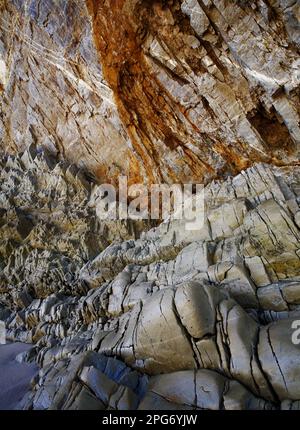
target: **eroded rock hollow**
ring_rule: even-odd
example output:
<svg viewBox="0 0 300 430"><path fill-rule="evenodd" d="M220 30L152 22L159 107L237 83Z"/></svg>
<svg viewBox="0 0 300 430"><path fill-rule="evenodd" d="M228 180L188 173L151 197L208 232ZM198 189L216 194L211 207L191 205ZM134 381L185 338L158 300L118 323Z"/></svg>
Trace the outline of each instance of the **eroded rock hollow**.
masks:
<svg viewBox="0 0 300 430"><path fill-rule="evenodd" d="M294 331L300 324L300 224L299 25L300 6L298 1L146 0L90 0L77 2L66 0L1 0L0 5L0 143L0 331L12 345L0 345L0 376L0 408L40 409L300 409L300 345ZM186 230L185 222L172 217L160 223L149 220L104 220L99 217L95 195L100 183L117 183L119 175L126 175L130 183L205 183L205 225L197 231ZM7 382L10 369L23 373L16 399L14 383Z"/></svg>

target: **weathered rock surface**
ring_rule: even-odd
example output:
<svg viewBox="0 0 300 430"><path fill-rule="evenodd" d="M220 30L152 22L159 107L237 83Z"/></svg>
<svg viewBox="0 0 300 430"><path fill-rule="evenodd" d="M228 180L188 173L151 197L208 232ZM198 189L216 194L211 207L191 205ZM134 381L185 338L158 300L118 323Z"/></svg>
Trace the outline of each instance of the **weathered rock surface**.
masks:
<svg viewBox="0 0 300 430"><path fill-rule="evenodd" d="M300 319L300 232L299 101L300 59L299 2L278 0L233 1L217 0L134 0L104 1L0 0L0 326L9 341L30 344L14 359L20 344L0 348L0 368L3 385L13 381L12 391L0 392L0 407L44 409L300 409L300 345L293 343L294 321ZM148 221L102 221L96 212L98 182L115 182L120 174L128 175L129 183L145 182L166 183L206 182L204 228L188 232L183 221L171 218L155 227ZM20 371L20 380L10 378L14 369ZM11 349L10 364L4 354Z"/></svg>
<svg viewBox="0 0 300 430"><path fill-rule="evenodd" d="M243 1L207 0L170 0L166 1L126 0L114 2L99 0L75 1L67 0L0 0L0 132L2 149L11 153L22 151L32 143L58 153L59 157L86 168L99 179L114 181L120 173L126 174L132 182L184 182L208 180L236 173L258 161L282 165L299 161L300 130L299 125L299 42L299 1L268 0Z"/></svg>
<svg viewBox="0 0 300 430"><path fill-rule="evenodd" d="M292 342L293 322L300 319L300 246L299 204L300 200L300 167L281 168L258 164L224 181L214 181L205 187L205 220L202 230L186 231L184 221L171 218L156 227L139 234L132 223L106 223L98 219L92 201L94 185L69 166L49 160L43 153L35 154L32 149L19 156L2 159L0 200L1 204L0 253L1 261L0 319L5 322L7 339L34 344L19 360L39 365L41 371L32 383L32 390L23 400L21 407L37 409L163 409L298 409L300 402L300 346Z"/></svg>

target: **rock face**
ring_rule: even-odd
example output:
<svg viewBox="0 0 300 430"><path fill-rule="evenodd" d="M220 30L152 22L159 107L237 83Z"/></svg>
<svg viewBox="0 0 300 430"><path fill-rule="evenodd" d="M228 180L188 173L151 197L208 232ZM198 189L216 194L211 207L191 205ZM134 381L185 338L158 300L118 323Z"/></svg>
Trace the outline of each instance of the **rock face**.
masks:
<svg viewBox="0 0 300 430"><path fill-rule="evenodd" d="M69 0L1 0L0 5L1 22L0 39L0 100L1 104L0 133L2 149L11 153L22 151L33 143L57 153L60 158L86 168L100 180L114 181L120 173L128 175L131 182L170 182L205 181L236 173L258 161L282 165L298 162L300 137L299 122L299 5L297 1L268 0L245 1L205 0L173 0L165 1L125 0L115 1L91 0L76 2Z"/></svg>
<svg viewBox="0 0 300 430"><path fill-rule="evenodd" d="M93 42L91 25L84 2L43 0L33 1L12 1L0 0L1 29L0 42L0 99L1 107L0 132L2 148L12 153L22 151L34 143L55 153L59 153L60 157L76 163L80 167L85 166L99 178L104 176L113 177L119 172L117 165L121 165L125 172L129 170L128 158L129 142L114 105L112 92L103 80L101 69Z"/></svg>
<svg viewBox="0 0 300 430"><path fill-rule="evenodd" d="M40 367L39 376L34 378L31 390L23 399L20 407L34 409L256 409L300 408L300 346L293 342L293 322L300 319L300 208L300 167L272 167L266 164L257 164L238 175L222 181L214 181L205 187L205 217L203 229L195 231L186 231L184 221L171 218L157 226L140 234L141 227L112 221L106 224L99 220L92 203L94 184L85 180L73 167L50 160L42 153L34 153L32 148L20 156L3 158L1 172L1 219L0 240L2 277L0 291L0 319L5 322L7 339L34 344L31 348L18 357L19 361L34 363Z"/></svg>
<svg viewBox="0 0 300 430"><path fill-rule="evenodd" d="M24 372L24 379L10 391L10 407L26 409L212 409L300 409L300 348L294 332L300 319L300 232L299 101L300 59L299 2L284 0L229 1L221 0L122 0L114 1L92 0L0 0L0 329L8 341L25 343L30 346L9 345L8 351L23 351L9 363L0 355L0 374L7 385L6 370ZM117 182L118 175L125 174L131 183L206 183L204 227L193 231L173 216L158 225L146 220L113 221L100 219L96 209L99 182ZM7 406L7 395L1 392L0 399Z"/></svg>

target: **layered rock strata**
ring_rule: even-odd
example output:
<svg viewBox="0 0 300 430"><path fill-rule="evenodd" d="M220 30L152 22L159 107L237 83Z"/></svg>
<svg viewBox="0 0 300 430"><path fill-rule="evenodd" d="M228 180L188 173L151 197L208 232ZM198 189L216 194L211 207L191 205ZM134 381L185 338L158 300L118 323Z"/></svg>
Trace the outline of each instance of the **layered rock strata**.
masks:
<svg viewBox="0 0 300 430"><path fill-rule="evenodd" d="M129 223L111 221L107 224L98 218L91 198L98 185L88 181L71 167L50 161L43 153L34 154L32 149L21 156L4 158L1 163L1 217L0 240L1 260L0 319L5 322L7 339L34 344L32 348L18 357L19 361L36 363L40 368L39 374L32 382L32 389L22 401L22 408L39 409L173 409L298 409L300 398L300 346L293 342L294 321L300 320L300 169L295 167L277 168L260 163L225 181L214 181L205 187L205 216L203 229L187 232L184 221L171 218L141 234Z"/></svg>
<svg viewBox="0 0 300 430"><path fill-rule="evenodd" d="M280 165L298 163L300 135L299 122L299 5L297 1L265 0L246 1L204 0L122 0L114 1L92 0L83 1L63 0L1 0L0 5L0 102L1 106L0 127L1 145L4 151L11 153L23 151L33 143L40 147L47 148L60 157L87 169L99 179L113 181L121 174L126 174L131 182L200 182L236 173L259 161Z"/></svg>

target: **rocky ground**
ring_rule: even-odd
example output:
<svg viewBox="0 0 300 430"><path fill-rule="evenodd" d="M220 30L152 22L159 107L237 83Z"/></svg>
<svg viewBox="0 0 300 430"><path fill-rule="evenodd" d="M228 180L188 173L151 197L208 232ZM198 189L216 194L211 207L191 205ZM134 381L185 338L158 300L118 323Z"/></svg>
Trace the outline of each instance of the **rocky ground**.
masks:
<svg viewBox="0 0 300 430"><path fill-rule="evenodd" d="M27 409L300 409L300 346L292 342L292 323L300 318L300 168L294 166L281 168L259 163L235 176L222 181L214 181L205 187L205 224L200 231L186 231L184 221L170 219L153 228L143 222L103 222L97 218L93 196L97 186L81 171L31 148L18 156L2 157L0 176L0 255L1 273L0 296L0 319L5 322L7 340L32 344L31 348L18 355L18 362L34 364L41 369L31 382L31 387L17 407Z"/></svg>
<svg viewBox="0 0 300 430"><path fill-rule="evenodd" d="M110 1L98 0L0 0L0 144L3 151L18 154L33 143L89 170L99 179L114 181L121 174L127 175L131 182L204 182L230 174L235 174L258 161L281 165L299 161L300 126L299 71L300 16L298 0L127 0Z"/></svg>
<svg viewBox="0 0 300 430"><path fill-rule="evenodd" d="M9 345L0 346L0 408L54 409L300 409L300 346L293 342L294 322L300 320L300 196L299 1L290 0L117 0L0 0L0 342L4 328ZM98 183L117 183L119 175L126 175L130 183L205 183L205 226L197 231L187 231L185 222L171 218L159 224L146 221L102 221L96 213ZM1 388L10 385L11 391Z"/></svg>

